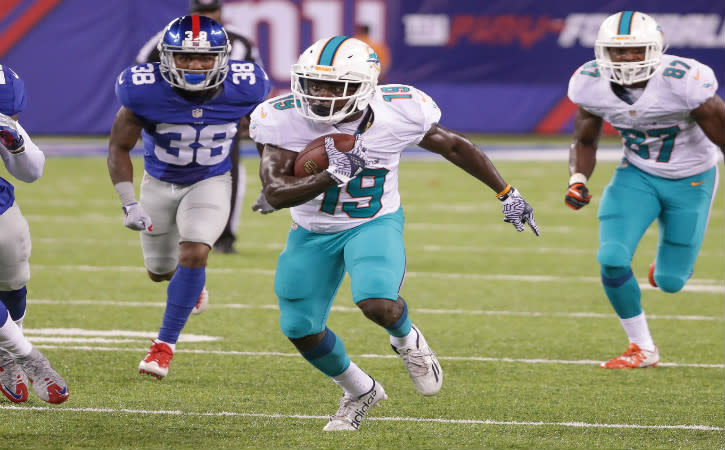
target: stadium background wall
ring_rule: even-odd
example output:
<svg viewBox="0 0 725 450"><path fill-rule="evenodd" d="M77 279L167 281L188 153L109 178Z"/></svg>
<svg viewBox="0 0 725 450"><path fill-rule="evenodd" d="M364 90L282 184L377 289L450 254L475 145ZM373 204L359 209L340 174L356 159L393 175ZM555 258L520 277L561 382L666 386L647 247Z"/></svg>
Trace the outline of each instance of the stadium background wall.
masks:
<svg viewBox="0 0 725 450"><path fill-rule="evenodd" d="M275 95L289 90L289 66L303 49L316 39L335 34L352 34L355 22L370 24L373 38L386 42L393 56L386 82L412 84L430 94L441 105L444 125L466 132L566 134L571 131L575 108L566 98L567 80L578 66L593 58L593 44L599 24L607 15L632 6L623 1L582 2L577 0L541 1L415 0L282 0L267 2L252 0L226 0L224 12L224 23L236 25L259 44L263 63L273 82ZM31 102L22 116L23 123L35 135L107 135L119 105L112 91L116 75L133 60L141 45L173 18L187 12L188 0L8 0L0 11L0 64L8 64L24 77ZM711 66L720 78L719 94L723 97L725 65L725 3L708 0L646 0L637 2L637 8L654 16L663 27L670 53L697 59Z"/></svg>

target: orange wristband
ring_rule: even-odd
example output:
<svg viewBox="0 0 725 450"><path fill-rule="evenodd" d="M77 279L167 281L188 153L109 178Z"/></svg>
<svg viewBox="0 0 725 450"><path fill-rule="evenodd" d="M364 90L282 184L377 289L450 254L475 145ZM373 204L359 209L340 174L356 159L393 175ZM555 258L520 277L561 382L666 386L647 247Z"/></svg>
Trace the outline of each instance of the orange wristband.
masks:
<svg viewBox="0 0 725 450"><path fill-rule="evenodd" d="M510 184L507 184L505 188L500 192L496 194L496 197L500 198L501 197L507 194L508 194L512 187Z"/></svg>

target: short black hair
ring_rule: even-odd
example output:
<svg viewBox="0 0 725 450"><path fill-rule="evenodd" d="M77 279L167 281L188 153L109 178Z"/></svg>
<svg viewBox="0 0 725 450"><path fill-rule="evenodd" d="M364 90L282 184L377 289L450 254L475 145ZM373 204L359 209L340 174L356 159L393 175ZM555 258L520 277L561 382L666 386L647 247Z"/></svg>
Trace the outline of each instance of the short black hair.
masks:
<svg viewBox="0 0 725 450"><path fill-rule="evenodd" d="M222 0L190 0L189 12L213 11L221 9L222 5Z"/></svg>

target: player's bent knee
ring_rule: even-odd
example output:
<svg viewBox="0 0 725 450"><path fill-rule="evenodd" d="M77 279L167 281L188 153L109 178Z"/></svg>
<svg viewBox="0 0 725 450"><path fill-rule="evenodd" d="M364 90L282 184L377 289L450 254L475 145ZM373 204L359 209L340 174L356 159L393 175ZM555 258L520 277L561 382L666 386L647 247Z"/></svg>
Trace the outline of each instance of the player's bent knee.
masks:
<svg viewBox="0 0 725 450"><path fill-rule="evenodd" d="M603 243L600 247L597 254L597 260L602 266L617 267L628 267L631 263L631 255L627 248L618 243Z"/></svg>
<svg viewBox="0 0 725 450"><path fill-rule="evenodd" d="M357 305L363 312L366 317L374 322L382 325L386 325L395 321L394 319L399 316L399 310L402 310L402 304L389 299L377 298L370 298L358 302Z"/></svg>
<svg viewBox="0 0 725 450"><path fill-rule="evenodd" d="M280 328L282 332L287 338L296 339L319 333L322 331L314 328L311 320L296 314L286 314L282 313L280 316Z"/></svg>
<svg viewBox="0 0 725 450"><path fill-rule="evenodd" d="M659 274L654 277L658 287L663 291L669 293L675 293L680 291L684 286L688 278L679 277L674 275L668 274Z"/></svg>
<svg viewBox="0 0 725 450"><path fill-rule="evenodd" d="M28 283L30 276L29 263L14 267L3 274L6 275L0 281L0 291L12 291L20 289Z"/></svg>
<svg viewBox="0 0 725 450"><path fill-rule="evenodd" d="M145 265L151 279L155 281L165 280L169 278L164 278L167 274L172 273L176 270L177 263L176 259L170 258L145 258ZM160 278L160 280L154 279L156 278ZM151 275L155 275L155 277Z"/></svg>

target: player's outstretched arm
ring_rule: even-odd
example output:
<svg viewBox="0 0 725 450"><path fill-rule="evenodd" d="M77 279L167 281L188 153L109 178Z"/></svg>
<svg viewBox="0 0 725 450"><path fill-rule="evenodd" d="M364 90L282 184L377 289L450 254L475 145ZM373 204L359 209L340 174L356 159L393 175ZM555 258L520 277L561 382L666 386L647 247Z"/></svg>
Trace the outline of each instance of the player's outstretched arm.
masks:
<svg viewBox="0 0 725 450"><path fill-rule="evenodd" d="M262 191L267 201L272 207L277 209L286 208L302 204L314 198L332 186L337 184L328 172L323 171L317 174L305 177L294 177L294 164L298 153L269 144L265 144L261 155L260 170L260 178L262 182Z"/></svg>
<svg viewBox="0 0 725 450"><path fill-rule="evenodd" d="M34 182L42 176L45 160L45 156L41 150L33 143L30 137L17 120L17 115L11 117L0 113L0 155L9 173L19 180L28 183Z"/></svg>
<svg viewBox="0 0 725 450"><path fill-rule="evenodd" d="M142 124L132 111L122 106L118 112L113 124L109 141L109 151L107 159L107 163L111 180L119 196L124 214L124 226L134 230L152 230L152 225L150 217L143 209L136 199L133 183L133 167L130 154L141 135Z"/></svg>
<svg viewBox="0 0 725 450"><path fill-rule="evenodd" d="M603 121L601 117L592 114L580 107L574 121L574 139L570 147L569 162L570 177L567 192L565 196L565 204L571 208L577 210L589 204L592 197L586 186L588 178L592 175L596 162L596 152L601 132Z"/></svg>
<svg viewBox="0 0 725 450"><path fill-rule="evenodd" d="M708 138L714 143L720 147L722 152L725 154L725 103L721 97L717 94L710 98L697 108L693 110L691 114Z"/></svg>
<svg viewBox="0 0 725 450"><path fill-rule="evenodd" d="M512 224L519 232L524 231L526 223L538 237L540 233L533 215L533 209L515 188L505 182L503 178L490 160L480 149L464 136L440 125L434 124L418 145L427 150L441 155L490 187L502 203L503 207L504 221Z"/></svg>

